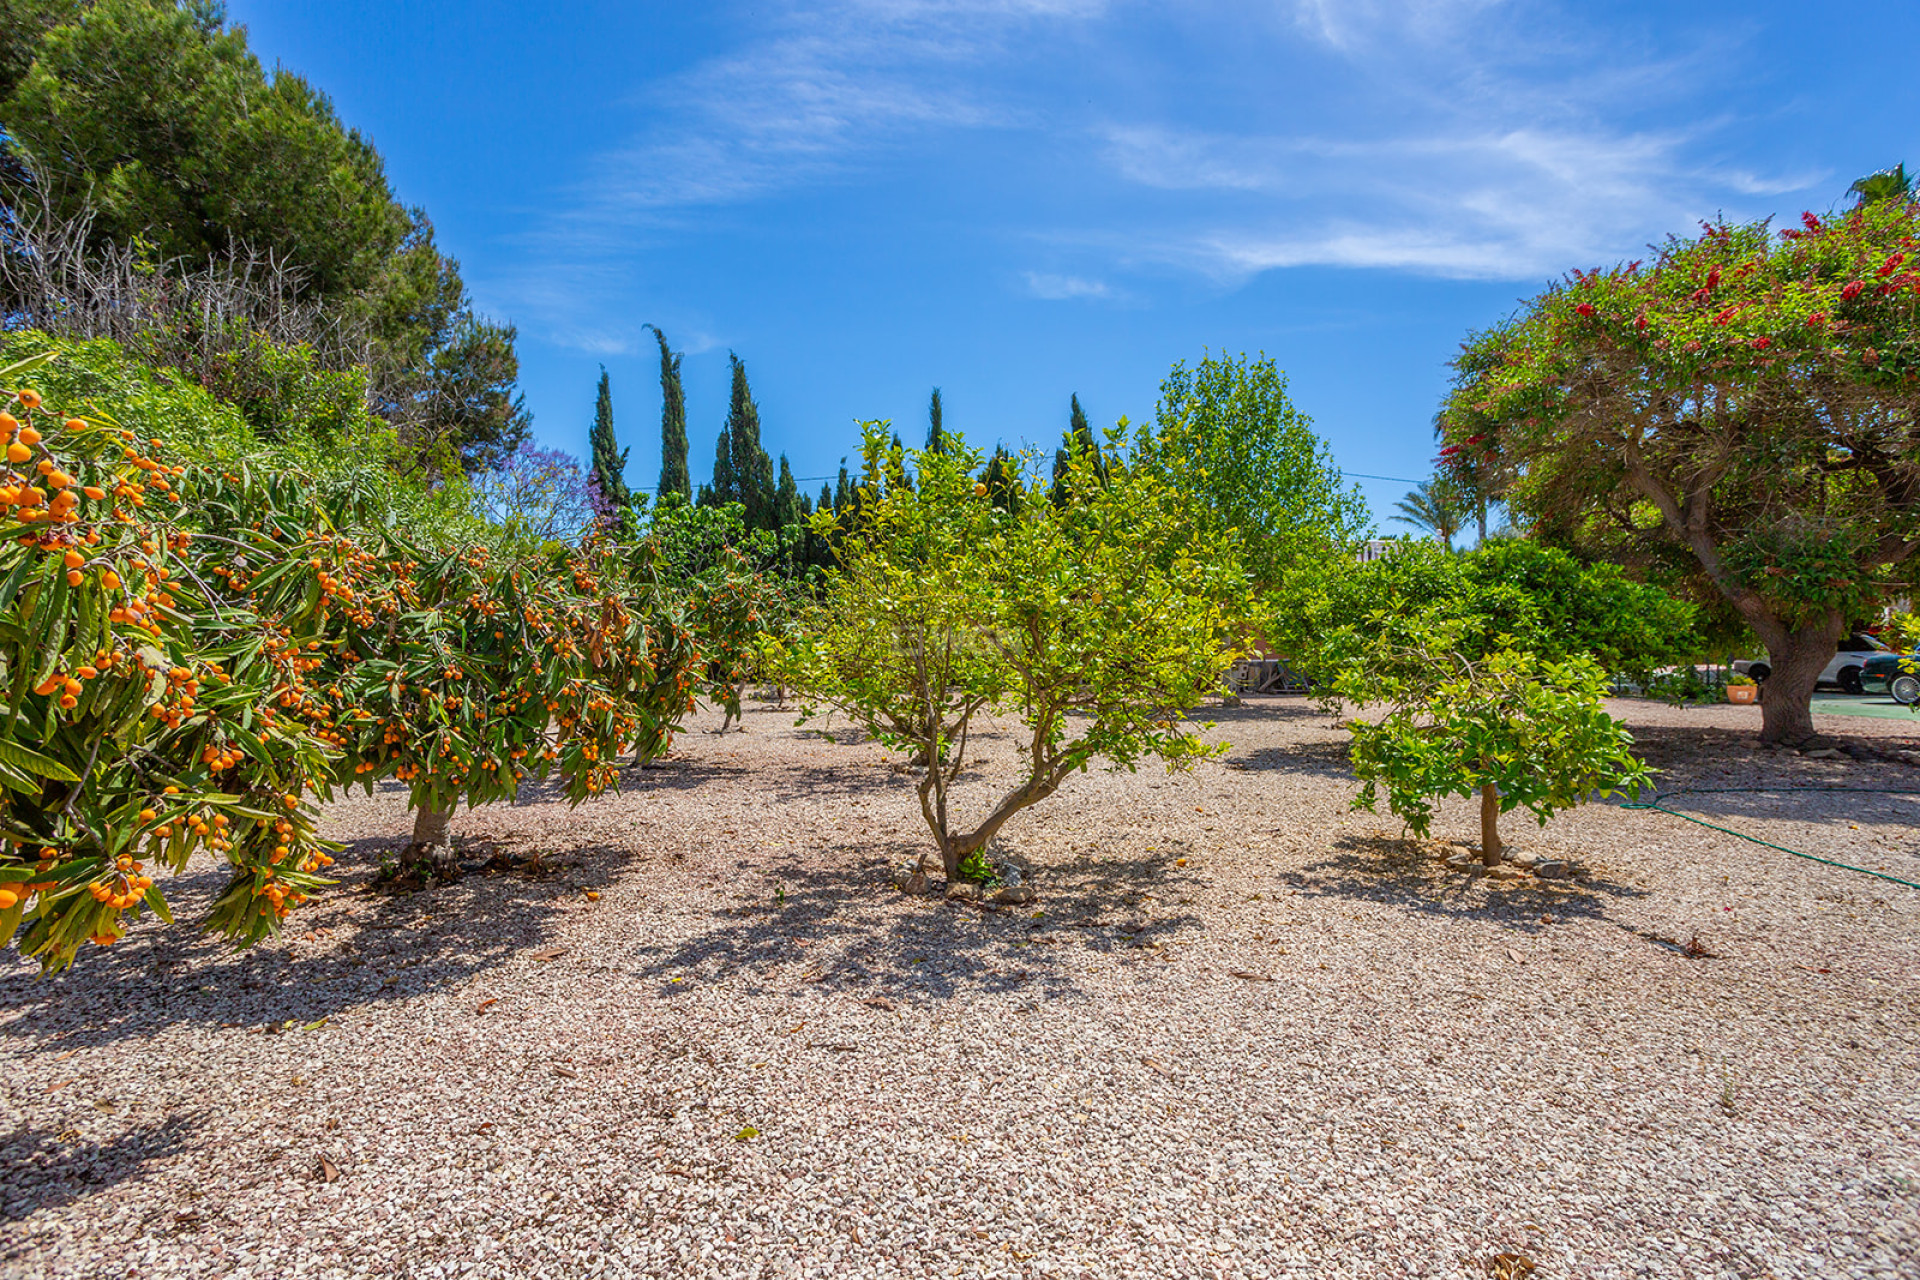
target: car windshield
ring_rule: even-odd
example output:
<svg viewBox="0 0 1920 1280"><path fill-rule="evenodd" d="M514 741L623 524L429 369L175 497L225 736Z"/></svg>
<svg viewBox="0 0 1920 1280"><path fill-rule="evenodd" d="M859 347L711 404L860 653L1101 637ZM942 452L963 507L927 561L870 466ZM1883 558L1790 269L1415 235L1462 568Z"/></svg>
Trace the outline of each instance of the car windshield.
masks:
<svg viewBox="0 0 1920 1280"><path fill-rule="evenodd" d="M1872 636L1866 635L1856 635L1848 637L1841 647L1843 652L1892 652L1887 646Z"/></svg>

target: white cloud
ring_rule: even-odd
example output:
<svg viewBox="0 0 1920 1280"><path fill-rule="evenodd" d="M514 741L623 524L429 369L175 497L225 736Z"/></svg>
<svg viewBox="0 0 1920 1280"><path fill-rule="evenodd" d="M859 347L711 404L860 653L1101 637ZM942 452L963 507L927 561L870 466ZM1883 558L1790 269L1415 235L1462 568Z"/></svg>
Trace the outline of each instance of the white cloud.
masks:
<svg viewBox="0 0 1920 1280"><path fill-rule="evenodd" d="M1104 281L1087 279L1075 276L1030 272L1024 273L1028 289L1033 296L1044 300L1055 301L1090 299L1113 299L1116 292Z"/></svg>

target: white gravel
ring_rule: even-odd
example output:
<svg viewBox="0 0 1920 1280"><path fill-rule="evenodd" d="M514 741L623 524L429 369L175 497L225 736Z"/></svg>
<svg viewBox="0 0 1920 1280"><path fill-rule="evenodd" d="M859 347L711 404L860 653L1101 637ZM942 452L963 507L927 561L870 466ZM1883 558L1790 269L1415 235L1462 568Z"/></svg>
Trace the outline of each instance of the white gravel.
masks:
<svg viewBox="0 0 1920 1280"><path fill-rule="evenodd" d="M373 864L408 828L397 792L339 805L330 816L346 881L285 939L239 955L153 924L48 982L11 957L0 963L0 1272L19 1277L1044 1276L1048 1277L1485 1276L1498 1253L1524 1254L1542 1277L1908 1277L1920 1270L1920 892L1793 858L1661 814L1592 806L1541 831L1510 819L1510 840L1585 861L1585 881L1488 884L1399 842L1392 818L1350 813L1338 733L1296 699L1217 712L1231 756L1190 776L1084 774L1008 830L1004 850L1037 869L1037 906L995 913L897 894L887 870L926 847L906 777L878 747L795 732L790 711L749 710L745 734L687 733L672 758L577 811L543 798L458 816L456 835L547 856L548 877L477 873L438 893L386 897L366 890ZM1832 783L1881 793L1694 796L1689 811L1798 848L1920 879L1920 794L1920 769L1762 754L1748 745L1756 711L1621 704L1671 786ZM217 879L209 867L176 888L189 916ZM1458 804L1442 812L1441 835L1471 839L1473 814ZM1905 723L1861 721L1839 730L1885 741ZM989 776L1011 763L1011 739L987 742Z"/></svg>

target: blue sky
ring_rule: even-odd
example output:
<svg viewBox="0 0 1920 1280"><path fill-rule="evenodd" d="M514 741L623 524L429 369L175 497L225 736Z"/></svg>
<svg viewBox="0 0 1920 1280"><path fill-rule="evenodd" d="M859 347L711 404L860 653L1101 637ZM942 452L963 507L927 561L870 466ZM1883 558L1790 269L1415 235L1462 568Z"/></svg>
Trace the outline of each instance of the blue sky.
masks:
<svg viewBox="0 0 1920 1280"><path fill-rule="evenodd" d="M857 444L856 419L890 418L917 443L930 388L942 386L949 424L980 444L1055 441L1076 391L1096 423L1150 415L1166 367L1210 349L1270 353L1348 471L1417 479L1430 470L1430 421L1456 344L1565 270L1623 259L1705 217L1788 215L1837 203L1853 177L1920 154L1912 149L1920 7L1909 3L1563 4L1492 0L1184 0L851 0L563 5L236 0L229 8L264 61L304 72L382 149L401 199L426 206L486 312L519 325L524 388L541 441L583 454L599 365L610 370L630 483L649 488L657 477L659 395L650 321L683 350L695 479L705 478L726 404L728 350L747 361L770 453L789 453L798 476L828 475ZM1365 481L1381 514L1407 485Z"/></svg>

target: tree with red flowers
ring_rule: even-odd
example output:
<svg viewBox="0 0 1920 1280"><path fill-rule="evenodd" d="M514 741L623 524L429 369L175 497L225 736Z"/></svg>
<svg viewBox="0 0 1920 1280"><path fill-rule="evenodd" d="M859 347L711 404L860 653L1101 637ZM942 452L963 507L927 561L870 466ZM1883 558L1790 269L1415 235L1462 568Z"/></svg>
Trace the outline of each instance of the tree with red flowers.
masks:
<svg viewBox="0 0 1920 1280"><path fill-rule="evenodd" d="M1456 383L1441 417L1447 457L1513 471L1506 501L1544 536L1655 567L1663 564L1736 610L1768 648L1772 668L1763 695L1763 741L1796 744L1813 737L1810 693L1848 626L1901 584L1902 567L1920 544L1920 300L1920 205L1891 197L1774 233L1766 223L1705 225L1698 238L1669 240L1653 260L1573 275L1536 298L1512 321L1474 336L1455 363Z"/></svg>

